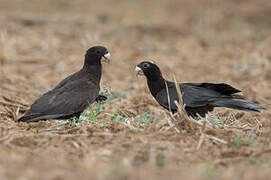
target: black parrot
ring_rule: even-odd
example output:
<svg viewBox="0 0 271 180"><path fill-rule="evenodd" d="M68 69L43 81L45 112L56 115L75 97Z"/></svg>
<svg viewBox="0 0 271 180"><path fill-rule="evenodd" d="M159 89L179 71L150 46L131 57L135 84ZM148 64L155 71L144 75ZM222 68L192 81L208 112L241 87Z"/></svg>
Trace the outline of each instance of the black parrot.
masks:
<svg viewBox="0 0 271 180"><path fill-rule="evenodd" d="M79 117L82 112L91 104L95 101L107 100L105 96L99 96L100 82L102 70L101 60L109 61L110 55L109 51L105 47L99 46L95 46L88 49L86 53L83 67L77 72L69 76L60 82L56 87L49 91L44 94L35 101L31 106L30 110L27 111L24 116L18 119L17 122L36 122L40 120L57 119L68 119L74 116Z"/></svg>
<svg viewBox="0 0 271 180"><path fill-rule="evenodd" d="M241 92L240 90L236 89L229 85L224 83L214 84L216 83L179 83L180 91L181 89L183 103L185 104L185 109L188 115L193 117L197 117L197 113L204 118L205 114L214 109L214 107L223 107L240 110L252 112L259 112L259 109L264 109L264 107L260 105L245 101L245 97L237 94L235 94ZM174 102L175 101L179 101L179 99L175 84L174 82L171 82L164 79L158 66L153 63L148 61L144 61L136 66L136 71L137 75L145 75L147 80L148 87L152 95L161 106L173 113L177 112L178 108ZM168 86L168 90L170 99L170 107L168 102L167 88Z"/></svg>

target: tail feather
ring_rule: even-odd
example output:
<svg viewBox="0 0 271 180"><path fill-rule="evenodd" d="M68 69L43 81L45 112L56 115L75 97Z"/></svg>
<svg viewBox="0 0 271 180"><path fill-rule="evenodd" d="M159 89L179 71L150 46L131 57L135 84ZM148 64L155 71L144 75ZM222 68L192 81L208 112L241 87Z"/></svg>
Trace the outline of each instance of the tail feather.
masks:
<svg viewBox="0 0 271 180"><path fill-rule="evenodd" d="M82 112L77 112L79 113L72 114L66 115L68 114L54 114L50 115L49 113L49 115L43 114L30 114L28 115L26 114L17 120L16 122L26 122L28 123L33 122L37 122L41 120L58 119L68 119L74 116L78 116L79 117L81 113Z"/></svg>
<svg viewBox="0 0 271 180"><path fill-rule="evenodd" d="M224 107L234 109L247 111L252 112L260 112L260 109L265 109L264 106L248 102L244 101L240 101L231 99L222 99L214 102L211 104L217 107Z"/></svg>
<svg viewBox="0 0 271 180"><path fill-rule="evenodd" d="M233 98L231 99L245 99L247 98L243 96L238 94L234 94L230 96Z"/></svg>
<svg viewBox="0 0 271 180"><path fill-rule="evenodd" d="M208 89L211 89L220 93L224 95L231 95L242 91L240 90L235 88L227 84L223 83L215 84L217 83L204 83L200 84L200 86Z"/></svg>
<svg viewBox="0 0 271 180"><path fill-rule="evenodd" d="M16 122L35 122L39 120L40 120L40 116L42 115L39 114L36 114L32 115L25 115L18 119Z"/></svg>

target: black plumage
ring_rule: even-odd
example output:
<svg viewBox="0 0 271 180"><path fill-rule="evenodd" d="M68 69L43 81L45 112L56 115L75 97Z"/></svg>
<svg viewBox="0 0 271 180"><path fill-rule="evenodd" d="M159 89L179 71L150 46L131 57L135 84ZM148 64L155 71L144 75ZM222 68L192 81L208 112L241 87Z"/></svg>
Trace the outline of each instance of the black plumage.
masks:
<svg viewBox="0 0 271 180"><path fill-rule="evenodd" d="M86 53L83 67L77 72L69 76L60 82L56 87L49 91L44 94L35 101L31 106L30 110L27 111L24 116L23 116L16 121L21 122L36 122L40 120L59 119L68 119L74 116L79 117L82 112L91 104L95 101L105 100L107 98L104 96L99 96L101 73L102 75L102 67L101 62L102 60L109 61L110 54L106 48L101 46L95 46L88 49Z"/></svg>
<svg viewBox="0 0 271 180"><path fill-rule="evenodd" d="M204 118L205 114L214 109L214 107L223 107L240 110L252 112L259 112L259 109L264 109L264 107L260 105L245 101L245 97L237 94L236 93L242 92L227 84L223 83L216 84L214 83L179 83L180 91L181 89L183 103L185 104L185 109L188 115L193 117L197 117L197 113ZM161 106L173 113L177 112L178 109L174 101L179 101L178 95L175 83L168 81L164 79L158 66L153 63L148 61L144 61L137 65L136 68L137 74L146 76L149 89L152 95ZM169 92L170 103L168 103L168 94ZM167 87L169 89L167 94Z"/></svg>

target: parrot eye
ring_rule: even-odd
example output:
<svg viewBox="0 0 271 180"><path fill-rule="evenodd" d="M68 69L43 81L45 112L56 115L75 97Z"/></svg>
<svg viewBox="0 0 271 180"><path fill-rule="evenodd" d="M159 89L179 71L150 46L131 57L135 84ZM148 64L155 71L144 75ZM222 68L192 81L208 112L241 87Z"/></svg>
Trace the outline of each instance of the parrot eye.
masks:
<svg viewBox="0 0 271 180"><path fill-rule="evenodd" d="M148 63L144 63L146 64L143 64L143 68L148 68L150 65Z"/></svg>

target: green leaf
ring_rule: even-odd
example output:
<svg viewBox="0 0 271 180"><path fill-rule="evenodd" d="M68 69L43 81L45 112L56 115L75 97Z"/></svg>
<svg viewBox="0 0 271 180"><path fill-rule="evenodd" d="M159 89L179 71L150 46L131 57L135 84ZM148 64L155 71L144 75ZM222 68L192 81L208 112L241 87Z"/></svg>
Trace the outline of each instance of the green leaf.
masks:
<svg viewBox="0 0 271 180"><path fill-rule="evenodd" d="M121 116L119 119L121 122L127 123L126 120L127 122L126 118L125 118Z"/></svg>
<svg viewBox="0 0 271 180"><path fill-rule="evenodd" d="M118 98L118 97L122 97L126 96L126 93L124 92L119 92L121 93L117 92L115 93L111 94L113 95L108 96L108 100L112 100Z"/></svg>
<svg viewBox="0 0 271 180"><path fill-rule="evenodd" d="M143 123L145 123L149 120L150 116L148 113L144 112L142 114L142 119Z"/></svg>
<svg viewBox="0 0 271 180"><path fill-rule="evenodd" d="M199 117L193 117L194 120L198 121L202 118Z"/></svg>
<svg viewBox="0 0 271 180"><path fill-rule="evenodd" d="M117 120L118 116L118 114L116 113L110 117L110 120Z"/></svg>
<svg viewBox="0 0 271 180"><path fill-rule="evenodd" d="M242 146L241 136L236 136L234 139L234 145L239 148Z"/></svg>
<svg viewBox="0 0 271 180"><path fill-rule="evenodd" d="M256 160L258 160L254 157L249 157L249 163L252 164L256 164Z"/></svg>
<svg viewBox="0 0 271 180"><path fill-rule="evenodd" d="M140 121L140 117L134 117L134 121L137 125Z"/></svg>
<svg viewBox="0 0 271 180"><path fill-rule="evenodd" d="M162 156L156 156L155 161L156 161L156 165L160 166L164 166L165 164L165 158Z"/></svg>
<svg viewBox="0 0 271 180"><path fill-rule="evenodd" d="M214 124L220 128L223 128L224 126L221 120L217 118L215 119L214 120Z"/></svg>

